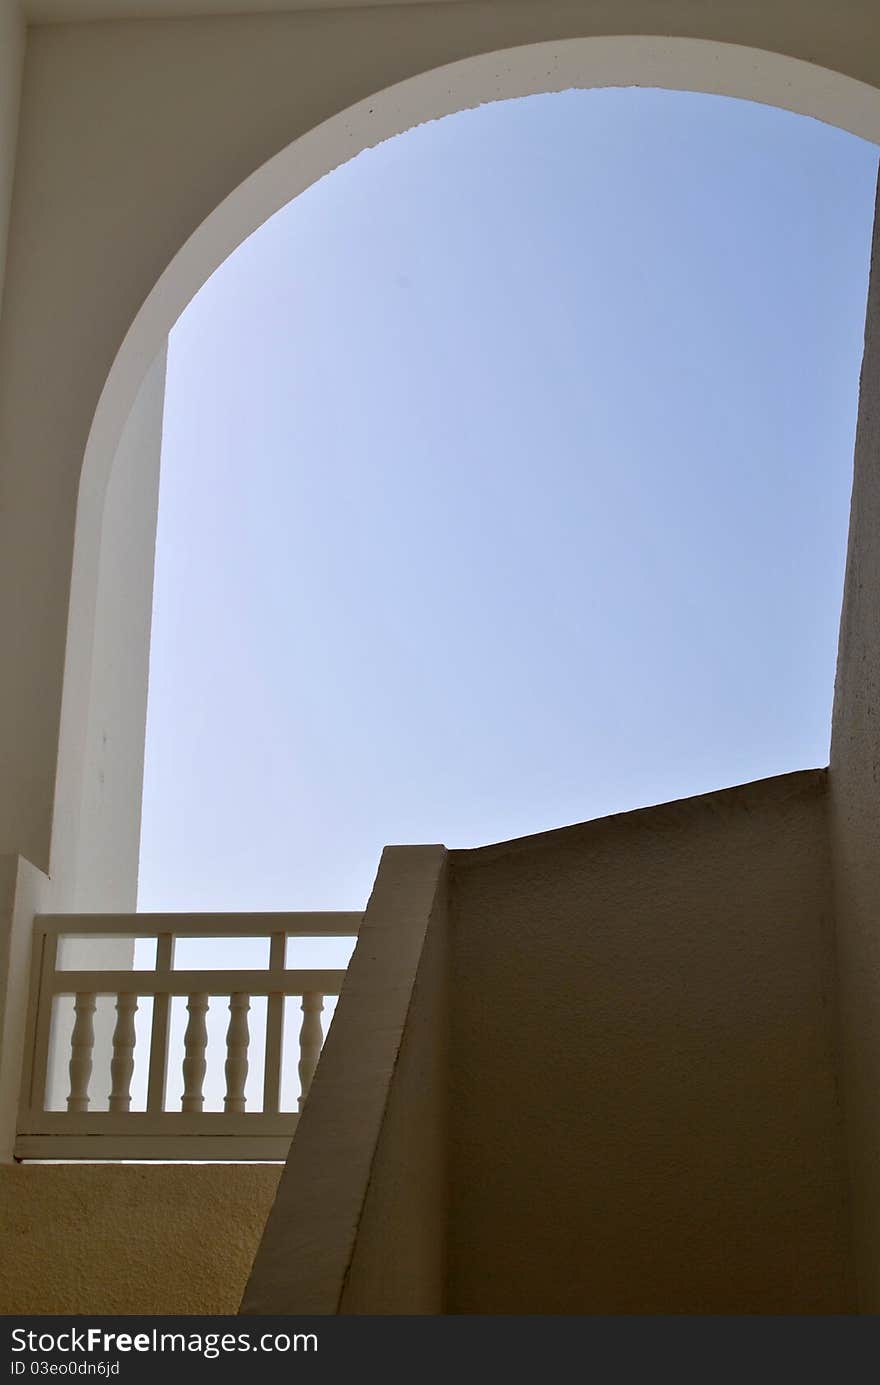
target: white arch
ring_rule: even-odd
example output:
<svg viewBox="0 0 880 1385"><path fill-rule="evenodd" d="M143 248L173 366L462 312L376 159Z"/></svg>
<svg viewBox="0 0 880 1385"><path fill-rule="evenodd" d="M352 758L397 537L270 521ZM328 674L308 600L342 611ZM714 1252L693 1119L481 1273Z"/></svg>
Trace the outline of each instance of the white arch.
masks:
<svg viewBox="0 0 880 1385"><path fill-rule="evenodd" d="M78 496L52 840L53 874L77 879L80 835L88 812L84 795L90 744L95 738L95 707L108 703L99 683L104 674L94 656L99 593L116 582L103 531L106 494L114 458L141 384L181 312L215 269L256 229L303 190L358 153L419 124L491 101L578 88L634 86L696 91L748 99L813 117L880 144L880 89L801 60L758 49L702 39L624 36L583 38L526 45L466 58L419 74L372 95L311 129L253 172L208 215L163 271L126 332L100 396L85 450Z"/></svg>
<svg viewBox="0 0 880 1385"><path fill-rule="evenodd" d="M571 89L637 86L722 95L754 101L817 119L880 144L880 90L825 68L776 53L706 40L629 35L578 39L529 45L464 59L419 75L375 94L311 130L256 170L206 218L166 268L131 325L114 362L98 404L84 457L81 504L105 483L115 448L142 378L184 308L215 269L264 222L313 183L359 153L420 124L490 102Z"/></svg>

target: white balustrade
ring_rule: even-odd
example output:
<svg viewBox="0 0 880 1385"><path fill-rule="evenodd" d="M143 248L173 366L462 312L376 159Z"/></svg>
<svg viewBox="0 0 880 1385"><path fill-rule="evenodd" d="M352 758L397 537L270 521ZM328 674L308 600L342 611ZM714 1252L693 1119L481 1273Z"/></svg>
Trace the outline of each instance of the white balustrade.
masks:
<svg viewBox="0 0 880 1385"><path fill-rule="evenodd" d="M230 1018L226 1036L227 1056L225 1065L226 1093L224 1099L224 1111L243 1114L246 1106L245 1085L248 1072L248 1051L250 1039L248 1021L248 1014L250 1007L250 997L243 993L234 993L229 1000Z"/></svg>
<svg viewBox="0 0 880 1385"><path fill-rule="evenodd" d="M30 1037L16 1148L18 1158L283 1159L299 1113L281 1109L285 999L299 997L302 1011L298 1058L301 1111L314 1076L324 1038L321 1019L326 995L339 995L344 969L290 969L285 964L287 937L357 936L360 914L269 915L60 916L36 919ZM59 940L63 936L157 938L156 960L153 969L72 971L58 968ZM175 940L184 937L229 938L266 937L270 945L266 969L175 969ZM69 1088L65 1111L46 1110L47 1076L58 1035L52 1021L57 997L74 997L74 1019L68 1056ZM223 1110L205 1110L209 1041L208 1017L213 1001L227 1005ZM266 1019L262 1109L249 1110L245 1091L250 1067L252 1000L264 997ZM115 1025L109 1050L96 1049L94 1018L99 997L109 997L115 1005ZM171 1004L175 996L186 1002L187 1016L182 1051L171 1052ZM170 1061L182 1076L183 1090L177 1110L169 1109L165 1094ZM132 1110L136 1060L147 1068L146 1110ZM98 1078L109 1082L109 1110L90 1110L89 1087ZM149 1036L138 1037L137 1014L145 998L153 1005Z"/></svg>
<svg viewBox="0 0 880 1385"><path fill-rule="evenodd" d="M130 1111L131 1085L134 1069L134 1053L136 1038L135 1017L138 1006L138 996L132 993L120 993L116 1001L117 1018L112 1041L113 1051L110 1068L111 1076L111 1091L109 1097L109 1111L117 1113Z"/></svg>
<svg viewBox="0 0 880 1385"><path fill-rule="evenodd" d="M207 1068L206 1056L207 1036L206 1016L210 999L205 992L189 995L187 1002L189 1018L184 1037L185 1054L182 1066L184 1090L181 1100L181 1109L185 1112L201 1112L204 1104L203 1086Z"/></svg>
<svg viewBox="0 0 880 1385"><path fill-rule="evenodd" d="M298 1067L300 1086L299 1111L303 1107L316 1069L323 1041L321 1014L323 1010L324 998L323 994L310 992L302 995L302 1006L303 1018L300 1033L300 1059Z"/></svg>
<svg viewBox="0 0 880 1385"><path fill-rule="evenodd" d="M76 993L74 1009L75 1019L71 1040L71 1051L69 1063L70 1090L67 1100L68 1112L78 1113L87 1111L89 1106L88 1090L92 1069L92 1058L94 1043L94 1028L93 1019L96 1007L96 996L92 993Z"/></svg>

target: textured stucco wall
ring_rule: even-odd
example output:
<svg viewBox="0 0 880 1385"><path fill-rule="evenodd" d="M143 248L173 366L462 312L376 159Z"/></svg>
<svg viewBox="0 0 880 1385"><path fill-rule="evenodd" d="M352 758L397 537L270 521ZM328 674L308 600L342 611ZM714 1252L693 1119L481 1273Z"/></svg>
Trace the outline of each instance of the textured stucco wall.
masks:
<svg viewBox="0 0 880 1385"><path fill-rule="evenodd" d="M25 30L18 0L0 0L0 310L2 310L3 288L9 215L12 198L18 125L20 92L25 48Z"/></svg>
<svg viewBox="0 0 880 1385"><path fill-rule="evenodd" d="M288 1160L242 1302L244 1315L441 1312L445 1277L447 1060L446 1056L447 970L444 937L447 931L446 850L439 846L386 847L326 1043L295 1133Z"/></svg>
<svg viewBox="0 0 880 1385"><path fill-rule="evenodd" d="M864 1311L880 1313L880 548L880 226L875 222L856 442L850 530L835 691L829 783L840 975L844 1072L861 1302Z"/></svg>
<svg viewBox="0 0 880 1385"><path fill-rule="evenodd" d="M348 1314L435 1314L445 1312L448 1203L448 1039L450 1006L448 893L445 877L436 896L416 979L398 1060L393 1075L340 1310Z"/></svg>
<svg viewBox="0 0 880 1385"><path fill-rule="evenodd" d="M841 1114L836 1083L833 942L824 772L796 774L468 853L451 852L454 922L451 1118L452 1197L449 1312L828 1313L854 1311Z"/></svg>
<svg viewBox="0 0 880 1385"><path fill-rule="evenodd" d="M236 1312L281 1171L277 1165L29 1165L0 1167L0 1313L83 1314L188 1314Z"/></svg>

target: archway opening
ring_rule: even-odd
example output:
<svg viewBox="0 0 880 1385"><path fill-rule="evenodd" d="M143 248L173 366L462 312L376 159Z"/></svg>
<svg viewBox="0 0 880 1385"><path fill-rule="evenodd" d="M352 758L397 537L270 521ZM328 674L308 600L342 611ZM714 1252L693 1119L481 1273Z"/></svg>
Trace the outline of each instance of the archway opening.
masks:
<svg viewBox="0 0 880 1385"><path fill-rule="evenodd" d="M880 101L874 89L843 74L778 53L714 40L628 35L565 39L476 54L396 81L299 134L242 182L240 168L227 183L230 192L219 205L207 204L157 281L152 261L145 280L139 263L134 266L136 312L103 386L86 447L78 501L50 854L53 891L60 907L132 908L136 881L133 868L139 820L142 741L124 726L121 735L105 736L105 718L126 720L131 688L97 656L109 633L111 644L121 626L105 613L124 604L130 575L116 571L120 521L107 507L108 478L158 367L154 363L181 311L218 265L277 209L348 159L397 133L481 102L533 94L626 85L726 94L812 116L867 139L880 139ZM95 863L126 862L110 879ZM137 576L139 598L146 579Z"/></svg>
<svg viewBox="0 0 880 1385"><path fill-rule="evenodd" d="M832 128L763 106L670 92L603 90L497 103L409 132L344 166L267 223L213 278L179 324L172 342L148 758L142 908L359 907L384 841L441 839L455 847L502 839L826 761L876 160L875 148Z"/></svg>

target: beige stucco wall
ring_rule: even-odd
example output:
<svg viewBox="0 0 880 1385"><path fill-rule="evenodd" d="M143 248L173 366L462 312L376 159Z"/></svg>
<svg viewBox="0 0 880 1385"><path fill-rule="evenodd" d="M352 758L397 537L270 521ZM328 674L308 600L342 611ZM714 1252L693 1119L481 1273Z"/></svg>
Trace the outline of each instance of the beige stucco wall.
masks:
<svg viewBox="0 0 880 1385"><path fill-rule="evenodd" d="M188 1314L235 1313L281 1172L277 1165L33 1165L0 1167L0 1313L81 1314Z"/></svg>
<svg viewBox="0 0 880 1385"><path fill-rule="evenodd" d="M445 1288L447 1145L448 912L446 888L447 853L441 845L385 848L328 1036L297 1129L241 1306L244 1314L426 1313L442 1311Z"/></svg>
<svg viewBox="0 0 880 1385"><path fill-rule="evenodd" d="M842 1123L836 1080L833 943L824 773L816 770L476 851L452 853L454 925L451 1115L452 1119L449 1311L483 1313L830 1313L854 1311Z"/></svg>
<svg viewBox="0 0 880 1385"><path fill-rule="evenodd" d="M449 986L449 926L447 885L444 877L433 904L398 1059L389 1085L384 1117L373 1160L357 1236L339 1308L345 1314L436 1314L445 1312L447 1292L449 1032L449 1016L453 1000Z"/></svg>
<svg viewBox="0 0 880 1385"><path fill-rule="evenodd" d="M387 850L348 977L243 1301L244 1313L539 1313L837 1314L857 1311L839 1060L827 773L806 771L472 851L449 852L425 847Z"/></svg>
<svg viewBox="0 0 880 1385"><path fill-rule="evenodd" d="M14 177L20 93L25 49L25 27L17 0L0 0L0 312L2 307L8 225Z"/></svg>
<svg viewBox="0 0 880 1385"><path fill-rule="evenodd" d="M845 1085L862 1307L868 1312L880 1312L880 914L880 575L880 226L875 226L856 444L849 544L839 645L829 777L845 1065Z"/></svg>

